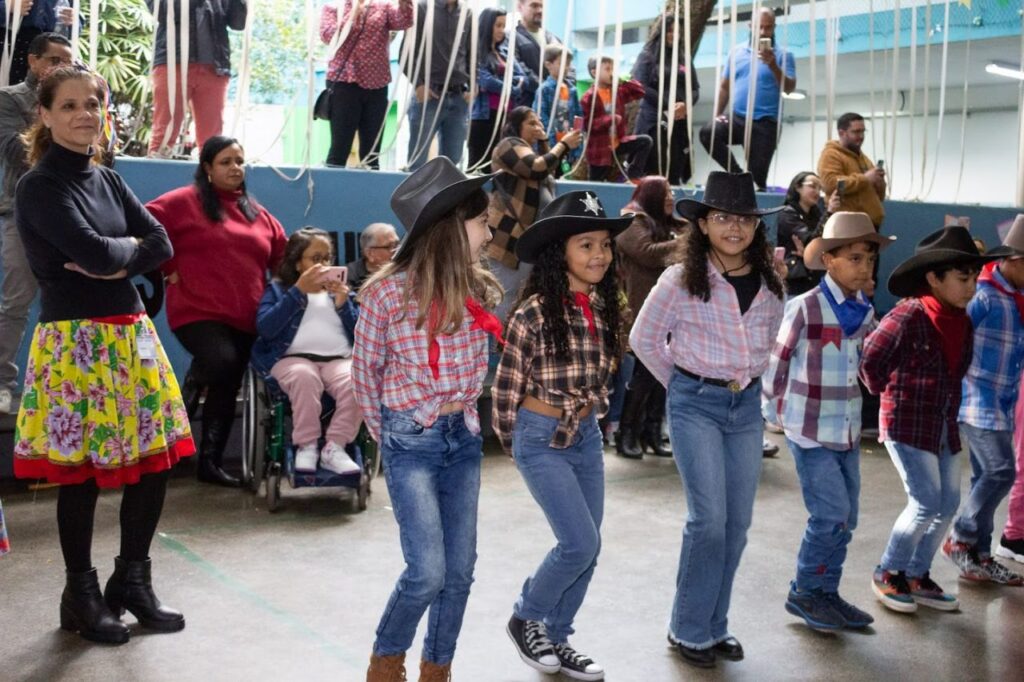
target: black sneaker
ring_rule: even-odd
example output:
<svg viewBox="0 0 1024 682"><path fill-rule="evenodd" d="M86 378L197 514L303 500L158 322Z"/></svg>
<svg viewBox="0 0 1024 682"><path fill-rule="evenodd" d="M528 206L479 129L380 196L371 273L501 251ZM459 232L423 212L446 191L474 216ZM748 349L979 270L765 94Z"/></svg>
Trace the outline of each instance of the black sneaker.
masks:
<svg viewBox="0 0 1024 682"><path fill-rule="evenodd" d="M845 622L845 627L853 629L861 629L871 625L874 621L874 617L843 599L837 592L825 592L825 599L830 602L834 608L843 618Z"/></svg>
<svg viewBox="0 0 1024 682"><path fill-rule="evenodd" d="M839 629L845 626L845 620L830 600L826 598L823 592L817 589L813 590L799 591L792 582L785 606L786 611L804 619L808 626L817 630L832 630Z"/></svg>
<svg viewBox="0 0 1024 682"><path fill-rule="evenodd" d="M1004 535L1002 535L998 546L995 553L998 556L1010 559L1019 563L1024 563L1024 539L1009 539Z"/></svg>
<svg viewBox="0 0 1024 682"><path fill-rule="evenodd" d="M556 655L554 647L547 636L544 624L540 621L528 620L523 620L513 615L508 623L506 630L516 647L520 657L527 665L539 671L550 674L559 672L562 667L560 657Z"/></svg>
<svg viewBox="0 0 1024 682"><path fill-rule="evenodd" d="M589 681L604 680L604 669L589 657L578 652L567 643L554 644L554 650L561 665L561 674L575 679Z"/></svg>

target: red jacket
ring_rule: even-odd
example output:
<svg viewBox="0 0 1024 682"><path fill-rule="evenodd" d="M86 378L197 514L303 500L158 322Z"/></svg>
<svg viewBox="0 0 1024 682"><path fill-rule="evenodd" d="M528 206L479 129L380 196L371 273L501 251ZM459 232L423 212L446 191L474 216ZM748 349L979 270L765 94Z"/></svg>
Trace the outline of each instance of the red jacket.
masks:
<svg viewBox="0 0 1024 682"><path fill-rule="evenodd" d="M165 275L178 272L179 282L166 286L166 307L169 326L172 330L192 322L207 320L220 321L242 331L255 333L256 312L267 280L267 271L274 272L283 258L287 238L281 224L265 209L259 206L257 219L250 224L237 205L238 193L221 193L222 222L214 223L202 210L198 190L192 185L170 191L150 202L145 206L165 228L174 248L174 257L160 266Z"/></svg>
<svg viewBox="0 0 1024 682"><path fill-rule="evenodd" d="M631 102L640 99L644 96L644 86L636 80L620 82L617 90L614 114L610 111L610 103L603 102L597 94L596 84L585 93L581 102L584 120L583 131L590 131L586 144L586 158L589 164L595 166L610 166L614 163L612 155L617 143L625 139L630 131L624 130L625 120L625 105ZM614 121L617 141L613 144L611 135ZM598 96L597 100L592 106L592 100ZM593 120L591 124L591 114L593 110Z"/></svg>

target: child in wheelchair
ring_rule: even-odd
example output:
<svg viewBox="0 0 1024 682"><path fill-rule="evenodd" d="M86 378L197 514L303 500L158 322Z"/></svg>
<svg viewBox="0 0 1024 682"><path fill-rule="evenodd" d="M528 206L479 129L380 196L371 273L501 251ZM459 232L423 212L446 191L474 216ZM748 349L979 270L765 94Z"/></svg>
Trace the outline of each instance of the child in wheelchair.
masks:
<svg viewBox="0 0 1024 682"><path fill-rule="evenodd" d="M292 441L296 447L294 467L297 473L313 473L320 467L338 474L359 473L360 467L345 450L345 445L355 439L361 423L361 414L352 389L351 358L357 311L341 271L330 267L333 262L332 244L327 232L306 226L290 236L283 260L275 277L268 283L257 312L258 338L253 348L251 363L257 371L274 379L289 398L292 408ZM334 399L336 407L325 434L326 445L318 452L321 427L322 396L325 391Z"/></svg>

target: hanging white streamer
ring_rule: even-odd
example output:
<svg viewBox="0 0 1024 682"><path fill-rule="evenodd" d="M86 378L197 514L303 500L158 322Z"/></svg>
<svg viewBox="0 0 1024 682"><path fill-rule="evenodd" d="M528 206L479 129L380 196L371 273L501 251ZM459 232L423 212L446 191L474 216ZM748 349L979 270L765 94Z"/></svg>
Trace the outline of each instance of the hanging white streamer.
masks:
<svg viewBox="0 0 1024 682"><path fill-rule="evenodd" d="M943 45L942 50L939 101L935 147L935 159L930 180L924 193L926 197L930 196L935 182L939 164L939 151L941 147L946 101L948 54L950 27L949 19L950 9L950 3L946 2L945 7L943 30ZM924 169L922 165L922 178L924 175Z"/></svg>
<svg viewBox="0 0 1024 682"><path fill-rule="evenodd" d="M168 149L171 139L177 135L173 125L177 104L177 84L178 54L175 47L178 43L177 36L177 29L174 19L174 0L167 0L166 9L165 35L166 55L166 74L169 115L169 120L159 147L159 154L164 155L169 153ZM155 8L159 8L159 0L156 0Z"/></svg>
<svg viewBox="0 0 1024 682"><path fill-rule="evenodd" d="M79 52L79 48L81 28L81 22L78 20L81 15L81 0L71 0L71 6L75 8L74 19L71 24L71 46L73 58L77 59Z"/></svg>
<svg viewBox="0 0 1024 682"><path fill-rule="evenodd" d="M9 85L10 79L10 71L12 66L15 43L23 19L22 14L23 0L14 0L13 3L9 2L5 3L6 13L5 19L3 52L0 58L0 85L5 86Z"/></svg>
<svg viewBox="0 0 1024 682"><path fill-rule="evenodd" d="M102 10L104 0L91 0L90 5L90 24L89 47L89 68L96 71L98 58L99 29L100 17Z"/></svg>
<svg viewBox="0 0 1024 682"><path fill-rule="evenodd" d="M897 123L897 103L899 94L898 83L900 46L899 48L900 25L900 0L895 0L893 15L894 19L893 33L891 101L889 115L892 127L887 156L889 163L889 168L887 173L889 186L888 187L890 195L892 194L895 166L895 149L897 133L896 129Z"/></svg>
<svg viewBox="0 0 1024 682"><path fill-rule="evenodd" d="M517 32L514 27L507 35L508 42L506 66L503 75L502 87L499 97L497 116L486 149L492 149L503 127L508 112L513 82L516 40L517 40ZM484 158L478 160L474 163L472 159L467 160L467 173L473 172L487 165L490 161L490 157L486 153ZM478 60L475 54L477 50L474 46L471 50L471 93L475 93L475 76L478 66ZM478 24L477 20L473 22L473 31L470 39L475 43ZM488 36L488 49L491 49L493 36Z"/></svg>
<svg viewBox="0 0 1024 682"><path fill-rule="evenodd" d="M256 10L255 6L248 7L242 40L241 61L238 70L237 98L235 108L235 113L232 125L232 135L241 139L245 139L246 121L245 115L248 111L251 86L251 77L252 67L250 54Z"/></svg>
<svg viewBox="0 0 1024 682"><path fill-rule="evenodd" d="M826 140L831 142L833 135L835 108L835 91L838 43L838 19L835 15L833 0L826 0L826 43L825 47L826 83Z"/></svg>
<svg viewBox="0 0 1024 682"><path fill-rule="evenodd" d="M714 82L714 99L712 105L712 115L708 155L713 159L713 154L715 142L715 128L718 123L717 116L720 106L727 107L729 102L720 105L721 93L721 66L723 59L722 51L724 42L724 0L721 0L718 4L715 71Z"/></svg>
<svg viewBox="0 0 1024 682"><path fill-rule="evenodd" d="M782 45L783 61L783 71L785 71L785 67L788 62L789 34L788 28L789 10L789 0L785 0L783 8L783 15L785 22L783 28L783 41ZM785 80L780 88L778 101L777 105L779 114L778 123L776 131L776 149L778 149L780 144L783 127L784 99L785 89L785 82ZM772 163L772 184L778 186L778 177L779 163Z"/></svg>
<svg viewBox="0 0 1024 682"><path fill-rule="evenodd" d="M738 0L732 0L731 17L731 36L729 56L729 89L730 101L726 103L727 111L725 112L729 120L728 125L727 143L728 165L727 170L733 173L732 164L732 155L731 148L734 144L733 137L733 133L732 116L734 108L736 75L735 70L738 16Z"/></svg>
<svg viewBox="0 0 1024 682"><path fill-rule="evenodd" d="M817 123L816 110L816 75L817 57L815 8L816 2L812 0L808 5L809 13L809 59L810 73L808 93L808 97L810 104L810 132L811 168L817 168L817 150L815 136Z"/></svg>
<svg viewBox="0 0 1024 682"><path fill-rule="evenodd" d="M872 149L873 152L877 151L877 147L875 117L876 106L875 105L875 76L874 53L874 0L868 0L868 48L869 70L869 100L871 129Z"/></svg>
<svg viewBox="0 0 1024 682"><path fill-rule="evenodd" d="M684 51L686 67L685 92L686 121L689 163L691 178L695 164L695 146L693 142L693 118L692 114L694 105L693 88L693 79L694 75L692 36L691 0L684 0ZM673 81L671 87L676 86L674 81L678 76L679 69L678 48L678 39L676 39L673 55L672 75ZM678 36L679 20L676 12L676 32L674 36ZM674 121L674 115L669 119ZM673 95L672 102L676 101Z"/></svg>
<svg viewBox="0 0 1024 682"><path fill-rule="evenodd" d="M970 55L971 39L969 34L965 44L964 64L965 74L962 97L960 141L959 168L955 192L954 191L953 203L957 203L959 198L963 178L966 152L966 128L968 116L968 92L970 79L968 75L970 72Z"/></svg>
<svg viewBox="0 0 1024 682"><path fill-rule="evenodd" d="M908 118L909 130L908 138L909 152L908 156L909 182L905 198L909 200L913 197L915 181L914 159L915 155L914 134L916 111L917 69L917 40L918 36L917 15L917 4L911 6L910 51L910 73Z"/></svg>
<svg viewBox="0 0 1024 682"><path fill-rule="evenodd" d="M545 130L549 138L552 132L557 111L557 98L565 82L565 78L567 71L567 64L570 53L567 48L562 50L562 52L559 63L558 75L556 81L555 94L548 120L545 124ZM566 36L570 35L571 29L571 23L575 7L575 0L569 0L566 12L565 26L562 35ZM537 74L541 84L544 79L543 74ZM543 62L540 69L544 69ZM546 30L544 32L546 36Z"/></svg>
<svg viewBox="0 0 1024 682"><path fill-rule="evenodd" d="M756 0L752 6L751 25L750 65L748 79L749 83L747 95L746 112L744 123L744 136L743 141L745 166L749 171L750 159L752 130L754 119L754 109L756 98L757 86L760 80L758 76L761 63L759 55L760 49L760 39L761 9L760 0Z"/></svg>
<svg viewBox="0 0 1024 682"><path fill-rule="evenodd" d="M930 50L931 40L930 36L931 26L931 0L927 0L925 11L924 35L925 39L924 54L924 70L922 108L922 152L920 176L921 187L916 197L919 201L926 189L927 177L928 140L929 134L928 130L930 95L929 81L930 69Z"/></svg>

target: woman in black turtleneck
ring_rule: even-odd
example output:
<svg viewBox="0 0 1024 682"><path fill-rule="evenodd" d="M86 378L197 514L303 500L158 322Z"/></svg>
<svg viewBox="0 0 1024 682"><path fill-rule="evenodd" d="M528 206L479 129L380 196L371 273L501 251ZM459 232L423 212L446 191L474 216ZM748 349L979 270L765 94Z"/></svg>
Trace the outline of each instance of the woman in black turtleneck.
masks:
<svg viewBox="0 0 1024 682"><path fill-rule="evenodd" d="M98 165L94 146L100 134L105 86L94 74L65 66L51 72L39 85L40 119L26 135L31 170L20 180L15 197L16 220L29 262L41 290L41 311L32 341L15 433L15 475L23 478L44 479L61 485L57 502L58 530L67 573L60 609L61 627L98 642L125 643L130 633L119 617L128 609L145 628L168 633L184 628L183 614L161 605L151 586L149 549L163 505L169 467L195 451L178 384L130 277L153 270L173 253L165 231L113 170ZM102 595L91 557L93 521L99 488L125 487L120 511L121 545L113 573Z"/></svg>

